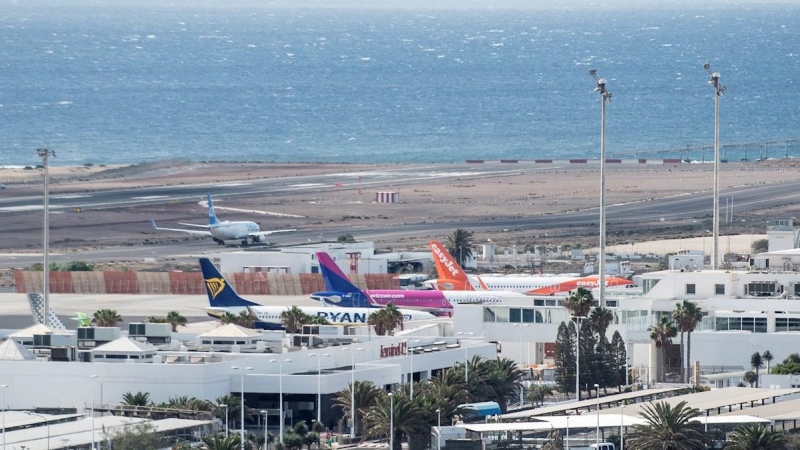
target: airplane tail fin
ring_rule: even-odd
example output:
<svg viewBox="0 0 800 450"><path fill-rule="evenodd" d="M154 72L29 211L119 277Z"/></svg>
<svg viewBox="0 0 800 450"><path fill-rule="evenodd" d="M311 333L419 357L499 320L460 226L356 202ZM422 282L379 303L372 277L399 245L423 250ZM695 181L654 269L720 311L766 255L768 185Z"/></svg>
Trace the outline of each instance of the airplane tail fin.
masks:
<svg viewBox="0 0 800 450"><path fill-rule="evenodd" d="M318 252L316 255L325 284L327 290L345 293L364 293L361 289L354 285L342 271L330 256L330 255L324 252Z"/></svg>
<svg viewBox="0 0 800 450"><path fill-rule="evenodd" d="M200 258L200 263L208 297L210 306L215 307L238 307L259 306L259 304L246 300L240 297L229 283L208 258Z"/></svg>
<svg viewBox="0 0 800 450"><path fill-rule="evenodd" d="M209 225L216 225L220 223L216 215L212 200L211 195L209 192L207 195L208 214L209 220Z"/></svg>
<svg viewBox="0 0 800 450"><path fill-rule="evenodd" d="M437 241L430 241L429 245L433 254L433 258L439 278L438 285L440 290L461 290L474 291L475 289L459 264L452 256L441 242Z"/></svg>

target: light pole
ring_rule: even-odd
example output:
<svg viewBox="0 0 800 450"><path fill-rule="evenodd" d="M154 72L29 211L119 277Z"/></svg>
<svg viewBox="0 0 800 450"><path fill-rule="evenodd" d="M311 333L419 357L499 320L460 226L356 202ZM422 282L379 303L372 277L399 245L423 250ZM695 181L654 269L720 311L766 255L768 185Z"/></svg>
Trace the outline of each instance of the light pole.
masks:
<svg viewBox="0 0 800 450"><path fill-rule="evenodd" d="M245 449L245 441L244 418L245 405L244 394L244 383L245 371L251 371L254 369L251 367L246 367L232 366L233 370L241 370L241 385L240 396L241 394L240 411L241 415L240 420L241 420L240 427L240 449L243 450Z"/></svg>
<svg viewBox="0 0 800 450"><path fill-rule="evenodd" d="M321 357L330 357L330 354L320 354L312 353L307 356L312 357L317 357L318 365L318 376L317 415L317 422L321 422L321 362Z"/></svg>
<svg viewBox="0 0 800 450"><path fill-rule="evenodd" d="M519 359L518 366L522 366L523 362L522 350L523 346L523 327L529 327L529 324L516 323L512 325L519 328ZM520 390L519 395L520 407L524 407L524 396L523 387L520 383Z"/></svg>
<svg viewBox="0 0 800 450"><path fill-rule="evenodd" d="M621 406L620 417L620 450L624 450L624 413L625 405L624 402Z"/></svg>
<svg viewBox="0 0 800 450"><path fill-rule="evenodd" d="M413 344L419 342L419 340L403 340L408 346L409 355L410 359L410 378L409 382L410 386L410 399L413 400L414 396L414 379L413 360L414 350Z"/></svg>
<svg viewBox="0 0 800 450"><path fill-rule="evenodd" d="M43 232L43 283L44 315L43 324L47 327L49 324L48 314L49 308L49 294L50 290L49 283L49 156L56 157L55 152L43 148L37 149L37 154L43 161L44 188Z"/></svg>
<svg viewBox="0 0 800 450"><path fill-rule="evenodd" d="M712 270L719 270L719 228L720 224L719 209L719 173L720 155L719 104L720 98L723 94L726 88L720 82L720 73L711 71L710 64L706 63L703 67L708 73L710 77L708 83L713 86L715 90L714 127L714 165L713 222L713 243Z"/></svg>
<svg viewBox="0 0 800 450"><path fill-rule="evenodd" d="M606 80L598 77L596 70L592 69L589 72L596 82L595 92L599 92L601 96L601 121L600 144L600 229L599 266L599 306L605 306L605 263L606 241L606 233L605 188L606 184L605 175L606 151L605 134L606 127L605 122L605 115L606 103L611 101L612 93L606 90Z"/></svg>
<svg viewBox="0 0 800 450"><path fill-rule="evenodd" d="M220 404L217 406L222 407L224 407L225 411L225 437L227 438L229 437L228 420L228 412L229 406L226 404Z"/></svg>
<svg viewBox="0 0 800 450"><path fill-rule="evenodd" d="M32 415L40 417L45 421L47 428L47 449L50 450L50 431L49 422L47 418L44 415L28 411L26 411L25 414L30 415Z"/></svg>
<svg viewBox="0 0 800 450"><path fill-rule="evenodd" d="M265 444L264 445L264 450L269 450L268 447L268 411L266 410L261 410L261 414L263 414L265 418L264 435Z"/></svg>
<svg viewBox="0 0 800 450"><path fill-rule="evenodd" d="M441 409L437 408L436 413L437 411L437 450L441 450Z"/></svg>
<svg viewBox="0 0 800 450"><path fill-rule="evenodd" d="M92 443L91 450L96 450L95 431L95 424L94 401L94 380L99 376L95 375L90 375L91 383L91 409L90 407L91 415L91 419L92 437L91 441Z"/></svg>
<svg viewBox="0 0 800 450"><path fill-rule="evenodd" d="M390 393L388 394L390 401L390 432L389 430L390 438L390 445L389 450L394 450L393 447L394 428L393 423L393 395L394 394Z"/></svg>
<svg viewBox="0 0 800 450"><path fill-rule="evenodd" d="M577 326L576 331L576 401L580 401L580 344L580 320L584 318L583 316L574 316L575 321Z"/></svg>
<svg viewBox="0 0 800 450"><path fill-rule="evenodd" d="M282 444L283 442L284 414L283 407L284 402L283 401L282 376L283 376L282 365L283 362L291 362L291 359L271 359L270 363L279 362L279 416L280 414L279 423L279 440Z"/></svg>
<svg viewBox="0 0 800 450"><path fill-rule="evenodd" d="M0 386L0 392L2 397L0 400L2 403L1 408L2 406L2 424L3 446L3 450L6 450L6 444L5 421L5 389L9 387L6 383Z"/></svg>
<svg viewBox="0 0 800 450"><path fill-rule="evenodd" d="M566 429L565 446L566 450L569 450L569 415L567 415L566 418Z"/></svg>
<svg viewBox="0 0 800 450"><path fill-rule="evenodd" d="M599 448L600 436L600 416L599 411L600 413L599 392L599 385L594 383L594 387L596 391L596 409L597 407L596 414L596 448Z"/></svg>
<svg viewBox="0 0 800 450"><path fill-rule="evenodd" d="M364 349L359 347L350 353L351 355L351 384L350 388L351 392L350 416L350 430L351 440L355 438L355 397L354 393L355 389L355 381L354 377L355 367L355 351L362 351ZM342 351L349 351L352 349L349 347L344 347Z"/></svg>

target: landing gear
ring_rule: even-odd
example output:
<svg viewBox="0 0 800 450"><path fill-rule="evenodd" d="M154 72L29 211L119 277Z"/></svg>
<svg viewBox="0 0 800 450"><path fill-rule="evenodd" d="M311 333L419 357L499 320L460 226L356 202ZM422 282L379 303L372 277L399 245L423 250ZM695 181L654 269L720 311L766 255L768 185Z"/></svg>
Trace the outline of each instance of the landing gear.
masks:
<svg viewBox="0 0 800 450"><path fill-rule="evenodd" d="M241 241L241 245L244 247L248 246L249 243L247 239L246 238Z"/></svg>
<svg viewBox="0 0 800 450"><path fill-rule="evenodd" d="M219 245L225 245L225 241L216 237L212 237L213 241L215 242Z"/></svg>

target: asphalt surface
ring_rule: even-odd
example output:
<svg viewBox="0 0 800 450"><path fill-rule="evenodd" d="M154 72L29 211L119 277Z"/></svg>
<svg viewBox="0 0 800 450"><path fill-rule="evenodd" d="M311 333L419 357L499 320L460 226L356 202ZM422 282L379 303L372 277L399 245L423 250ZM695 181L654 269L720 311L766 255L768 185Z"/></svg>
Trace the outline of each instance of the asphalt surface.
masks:
<svg viewBox="0 0 800 450"><path fill-rule="evenodd" d="M513 230L538 230L596 226L600 208L594 207L565 213L484 220L465 220L454 222L443 216L439 222L412 223L371 227L336 226L271 235L270 242L276 246L319 241L348 233L360 240L385 240L392 237L422 237L448 234L456 226L478 232ZM518 174L538 170L532 166L509 169L507 165L496 164L471 167L416 166L369 172L317 175L214 185L215 196L278 195L282 192L322 192L330 190L331 180L350 178L342 184L351 188L358 185L358 176L362 176L361 187L401 186L432 177L465 179L470 178L493 177L506 172ZM608 205L606 214L608 227L653 224L662 221L688 220L709 217L712 211L713 197L710 191L656 198L628 203ZM92 192L81 194L56 196L50 200L54 208L117 208L145 203L164 203L176 199L195 200L209 190L209 185L179 186ZM137 261L147 258L188 260L204 255L237 249L214 245L207 238L177 243L123 246L80 251L80 259L88 262ZM734 198L736 214L800 204L800 180L780 183L747 185L755 180L742 180L742 185L721 190L721 199ZM40 205L41 197L0 198L0 216L27 211L31 213ZM0 254L0 269L27 267L42 260L40 253L20 254ZM70 260L74 255L70 253L59 254L53 253L50 260L57 262Z"/></svg>

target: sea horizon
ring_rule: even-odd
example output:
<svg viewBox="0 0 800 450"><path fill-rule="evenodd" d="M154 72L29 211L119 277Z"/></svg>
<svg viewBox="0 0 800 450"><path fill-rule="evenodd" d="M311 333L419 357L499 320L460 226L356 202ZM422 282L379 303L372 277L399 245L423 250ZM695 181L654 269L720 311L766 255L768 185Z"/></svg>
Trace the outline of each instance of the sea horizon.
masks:
<svg viewBox="0 0 800 450"><path fill-rule="evenodd" d="M1 40L0 119L7 125L0 149L0 165L32 166L40 163L35 148L56 150L53 165L132 164L168 159L280 162L397 163L461 162L470 159L600 159L600 98L588 70L596 69L613 95L606 114L607 159L678 158L707 161L713 138L714 93L702 64L709 63L727 87L720 106L721 143L729 161L760 158L764 143L770 141L767 157L800 156L799 90L793 88L800 63L800 6L787 4L767 6L749 5L678 8L657 8L637 11L591 10L581 14L558 10L391 10L259 8L195 8L171 6L53 8L13 7L0 20Z"/></svg>

